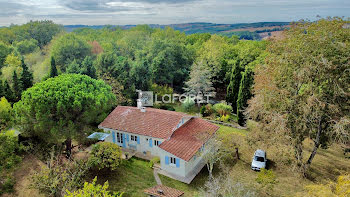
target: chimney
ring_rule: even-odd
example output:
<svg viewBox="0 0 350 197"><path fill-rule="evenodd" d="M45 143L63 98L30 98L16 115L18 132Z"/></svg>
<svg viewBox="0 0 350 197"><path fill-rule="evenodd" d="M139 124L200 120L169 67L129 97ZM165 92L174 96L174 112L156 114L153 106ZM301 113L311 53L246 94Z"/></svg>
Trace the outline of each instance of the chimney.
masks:
<svg viewBox="0 0 350 197"><path fill-rule="evenodd" d="M137 99L137 108L141 110L142 106L142 100L141 99Z"/></svg>

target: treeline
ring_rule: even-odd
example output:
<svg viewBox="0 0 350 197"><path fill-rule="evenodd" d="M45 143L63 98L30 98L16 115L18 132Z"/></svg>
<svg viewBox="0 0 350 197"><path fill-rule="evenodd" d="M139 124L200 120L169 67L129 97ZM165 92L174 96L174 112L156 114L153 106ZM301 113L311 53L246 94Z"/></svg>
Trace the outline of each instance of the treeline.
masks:
<svg viewBox="0 0 350 197"><path fill-rule="evenodd" d="M1 77L6 91L12 90L13 94L3 92L0 96L4 96L12 103L20 101L21 92L32 85L31 81L39 82L64 73L84 74L96 79L101 79L111 86L119 104L135 105L136 90L152 90L152 86L169 87L178 93L189 92L186 81L191 81L191 86L201 86L201 84L209 82L210 88L219 93L218 99L225 99L231 104L236 112L239 91L244 92L250 92L251 84L243 80L252 81L252 73L246 75L248 67L253 68L262 58L266 42L240 40L236 37L231 37L207 34L197 34L187 35L171 28L159 29L154 29L146 25L142 25L126 30L110 26L97 30L89 28L82 28L70 33L64 32L62 26L48 21L34 21L21 26L14 26L0 29L0 65L2 73ZM205 80L195 80L196 73L205 74ZM247 94L244 99L243 103L251 96ZM228 84L239 84L232 88ZM202 89L195 90L204 92L209 89ZM18 83L28 85L18 87ZM226 99L226 91L230 91Z"/></svg>

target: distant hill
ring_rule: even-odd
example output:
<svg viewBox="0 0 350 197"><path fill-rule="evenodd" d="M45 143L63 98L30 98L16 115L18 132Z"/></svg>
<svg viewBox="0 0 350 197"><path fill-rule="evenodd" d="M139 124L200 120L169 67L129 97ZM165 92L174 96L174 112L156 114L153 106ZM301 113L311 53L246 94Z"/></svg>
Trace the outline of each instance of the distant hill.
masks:
<svg viewBox="0 0 350 197"><path fill-rule="evenodd" d="M178 30L187 34L201 33L205 33L218 34L230 36L235 35L239 36L242 39L249 39L251 40L256 39L258 40L270 35L269 32L281 31L289 27L290 22L265 22L249 23L227 24L202 23L201 23L192 23L176 24L164 25L150 24L149 26L153 28L160 28L171 27L176 30ZM86 25L66 25L65 28L68 32L74 31L76 29L81 28L85 28L100 29L106 27L119 27L123 29L129 29L137 25L94 25L90 26Z"/></svg>

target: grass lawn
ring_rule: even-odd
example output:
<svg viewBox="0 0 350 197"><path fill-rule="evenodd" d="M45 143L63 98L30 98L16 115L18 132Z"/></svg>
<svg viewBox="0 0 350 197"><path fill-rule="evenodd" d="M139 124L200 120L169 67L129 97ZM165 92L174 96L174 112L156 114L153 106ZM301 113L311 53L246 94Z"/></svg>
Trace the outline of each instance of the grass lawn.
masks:
<svg viewBox="0 0 350 197"><path fill-rule="evenodd" d="M101 184L108 180L109 184L109 190L114 191L118 191L125 192L124 197L135 197L146 196L143 192L144 189L155 186L157 184L154 178L153 173L153 169L149 167L149 162L141 159L133 158L125 162L114 172L106 171L100 171L93 174L98 176L98 183ZM162 175L159 175L161 179L163 185L175 188L185 192L186 196L192 197L198 195L198 190L204 183L207 179L208 171L204 168L197 176L190 185L180 182ZM93 175L89 178L92 179Z"/></svg>
<svg viewBox="0 0 350 197"><path fill-rule="evenodd" d="M137 197L144 196L143 190L156 185L156 182L153 175L153 169L149 168L149 162L144 160L133 158L125 162L119 166L118 170L112 172L110 171L101 172L101 171L97 173L98 178L98 182L101 184L108 180L109 184L109 189L112 191L116 191L125 192L124 197Z"/></svg>
<svg viewBox="0 0 350 197"><path fill-rule="evenodd" d="M237 134L242 136L246 136L249 132L248 130L244 130L235 128L222 125L216 124L216 125L220 127L218 131L216 132L220 135L225 134Z"/></svg>

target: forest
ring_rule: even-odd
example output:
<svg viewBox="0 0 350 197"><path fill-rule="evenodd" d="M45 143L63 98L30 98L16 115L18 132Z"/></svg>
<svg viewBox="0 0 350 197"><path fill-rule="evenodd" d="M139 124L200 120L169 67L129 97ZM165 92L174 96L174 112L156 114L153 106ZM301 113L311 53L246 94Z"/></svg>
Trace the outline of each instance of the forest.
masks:
<svg viewBox="0 0 350 197"><path fill-rule="evenodd" d="M96 177L90 185L84 184L85 178L82 174L94 174L98 165L113 170L122 165L117 152L110 151L120 148L107 145L96 146L87 162L74 161L71 165L57 165L53 155L64 152L69 159L76 144L88 144L86 136L97 130L97 125L118 105L136 106L137 90L152 91L159 95L175 93L214 92L211 103L198 105L191 101L169 104L158 104L153 107L198 115L210 120L237 125L249 132L244 140L231 139L230 134L223 132L222 148L229 159L222 163L229 162L233 148L249 149L263 147L272 153L269 157L276 167L275 171L293 169L298 175L296 180L317 180L308 189L299 189L300 196L320 192L326 197L329 191L335 196L350 195L349 188L350 176L343 172L349 170L348 160L338 160L346 166L339 169L331 169L338 172L332 180L342 191L323 185L325 179L319 178L311 164L320 163L316 158L319 152L334 146L350 147L350 36L349 21L337 17L321 19L315 22L303 21L292 23L290 29L284 29L284 38L264 41L248 39L238 33L226 34L195 33L187 34L169 27L156 28L146 25L139 25L127 29L111 26L96 29L90 28L77 28L68 33L63 26L47 20L29 22L23 25L14 25L0 28L0 136L0 172L0 194L13 191L15 181L13 174L24 156L29 152L43 161L48 161L50 168L35 175L32 187L49 196L74 196L95 186ZM222 184L225 190L214 191L215 180L211 179L200 187L211 196L278 196L279 190L270 190L277 182L270 170L259 174L256 184L262 187L252 192L253 185L244 186L245 195L238 195L237 188L230 190L228 185ZM99 160L99 154L110 155L116 163ZM224 170L222 170L216 181L225 182ZM12 137L17 130L21 133L20 137ZM75 180L68 184L65 179ZM54 178L60 183L55 185ZM125 192L118 188L117 192ZM341 158L343 153L338 151Z"/></svg>

